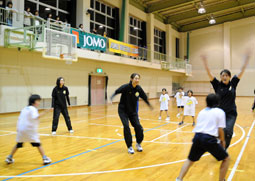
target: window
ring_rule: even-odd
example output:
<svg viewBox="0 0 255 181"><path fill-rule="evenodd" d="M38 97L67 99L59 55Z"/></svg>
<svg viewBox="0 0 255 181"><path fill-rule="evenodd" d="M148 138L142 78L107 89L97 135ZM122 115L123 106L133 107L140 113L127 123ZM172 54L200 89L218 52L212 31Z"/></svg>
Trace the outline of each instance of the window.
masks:
<svg viewBox="0 0 255 181"><path fill-rule="evenodd" d="M132 44L136 45L141 47L142 45L142 41L143 37L142 34L142 30L141 25L142 21L135 18L131 16L129 18L129 43Z"/></svg>
<svg viewBox="0 0 255 181"><path fill-rule="evenodd" d="M154 51L161 53L165 53L165 32L158 29L154 28Z"/></svg>
<svg viewBox="0 0 255 181"><path fill-rule="evenodd" d="M176 38L176 58L180 58L180 42L179 38Z"/></svg>
<svg viewBox="0 0 255 181"><path fill-rule="evenodd" d="M97 33L101 35L106 31L107 35L107 37L115 38L116 30L115 29L116 20L115 13L116 9L99 1L93 0L91 0L91 4L92 12L90 16L90 30L92 31L94 28L97 29Z"/></svg>
<svg viewBox="0 0 255 181"><path fill-rule="evenodd" d="M52 14L53 18L53 19L57 17L55 16L60 16L60 20L63 21L64 21L69 18L70 12L71 12L70 8L72 4L72 2L68 0L25 0L25 7L29 6L31 8L31 12L34 13L35 10L39 10L39 16L43 18L47 18L47 16L50 12Z"/></svg>

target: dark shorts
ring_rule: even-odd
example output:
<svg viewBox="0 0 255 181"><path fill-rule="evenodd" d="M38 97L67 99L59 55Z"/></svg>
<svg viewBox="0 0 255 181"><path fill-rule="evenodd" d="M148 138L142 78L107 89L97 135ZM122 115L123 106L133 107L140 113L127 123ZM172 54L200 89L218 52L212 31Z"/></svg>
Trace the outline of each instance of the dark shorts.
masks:
<svg viewBox="0 0 255 181"><path fill-rule="evenodd" d="M221 145L217 143L217 141L216 137L206 134L200 133L196 133L193 139L193 143L188 157L189 160L194 162L199 160L201 157L205 152L209 152L211 154L219 161L223 160L228 157L228 153L225 150Z"/></svg>
<svg viewBox="0 0 255 181"><path fill-rule="evenodd" d="M40 147L41 145L41 143L34 143L34 142L30 144L34 147ZM16 147L19 148L23 147L23 142L19 142L21 143L17 143Z"/></svg>
<svg viewBox="0 0 255 181"><path fill-rule="evenodd" d="M184 108L184 106L177 106L177 108Z"/></svg>

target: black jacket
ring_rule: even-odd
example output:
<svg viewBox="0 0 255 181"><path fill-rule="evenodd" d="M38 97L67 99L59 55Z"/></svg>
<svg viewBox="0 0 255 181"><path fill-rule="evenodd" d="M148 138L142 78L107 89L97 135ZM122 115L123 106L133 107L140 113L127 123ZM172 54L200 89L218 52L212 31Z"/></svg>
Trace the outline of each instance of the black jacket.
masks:
<svg viewBox="0 0 255 181"><path fill-rule="evenodd" d="M147 96L141 87L138 84L135 88L133 87L131 81L129 84L125 84L118 88L111 97L111 101L117 94L121 94L120 102L119 105L119 109L121 109L128 114L137 114L137 101L139 100L139 96L140 97L145 101L147 105L151 106L148 100Z"/></svg>
<svg viewBox="0 0 255 181"><path fill-rule="evenodd" d="M68 105L70 105L69 92L68 88L65 86L64 85L61 89L60 86L60 80L62 78L60 78L58 79L57 80L57 86L53 89L52 94L52 107L54 107L58 106L62 108L66 108L67 107L66 100L68 103Z"/></svg>

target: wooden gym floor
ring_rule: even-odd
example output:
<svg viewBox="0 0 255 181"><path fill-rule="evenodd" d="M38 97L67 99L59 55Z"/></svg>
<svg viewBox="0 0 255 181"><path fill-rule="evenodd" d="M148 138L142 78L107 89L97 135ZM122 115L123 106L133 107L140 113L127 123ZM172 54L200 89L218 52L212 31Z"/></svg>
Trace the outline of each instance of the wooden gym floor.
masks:
<svg viewBox="0 0 255 181"><path fill-rule="evenodd" d="M143 144L144 152L131 155L128 154L124 140L122 126L117 113L117 104L105 106L84 107L70 108L69 111L75 133L70 135L67 130L62 116L56 136L51 136L51 130L52 112L41 119L39 130L41 141L46 153L52 160L52 164L43 167L41 158L37 150L28 143L14 155L15 163L8 166L4 161L14 145L16 136L16 125L18 114L0 114L0 180L8 179L13 180L91 180L159 180L175 180L185 159L186 159L191 145L191 141L193 136L191 122L191 118L185 120L185 124L181 126L177 125L179 119L176 118L177 109L172 98L169 108L171 117L171 123L164 121L165 113L162 121L157 120L159 111L159 103L157 99L150 102L154 105L154 110L150 111L146 105L141 102L139 113L145 132L145 138ZM227 177L230 180L254 180L255 176L255 157L254 152L255 148L254 113L251 112L251 106L253 98L243 97L237 98L238 112L239 114L235 128L235 132L229 152L231 158L231 162ZM220 163L216 161L211 155L205 155L201 160L194 165L187 175L185 180L196 181L213 181L218 180L218 171ZM197 114L205 105L204 101L205 97L197 97L199 102L196 110Z"/></svg>

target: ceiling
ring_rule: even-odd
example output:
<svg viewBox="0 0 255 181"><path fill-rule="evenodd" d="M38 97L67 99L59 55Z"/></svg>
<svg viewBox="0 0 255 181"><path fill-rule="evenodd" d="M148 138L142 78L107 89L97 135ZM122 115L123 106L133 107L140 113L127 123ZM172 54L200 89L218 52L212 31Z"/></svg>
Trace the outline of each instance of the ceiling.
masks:
<svg viewBox="0 0 255 181"><path fill-rule="evenodd" d="M207 12L203 14L198 14L198 10L201 0L130 0L131 4L135 5L147 13L153 13L157 18L162 20L166 24L170 24L177 30L181 32L185 32L193 30L210 26L209 20L212 15L216 20L216 24L220 24L225 22L232 21L253 16L255 16L255 0L202 0L203 4Z"/></svg>

